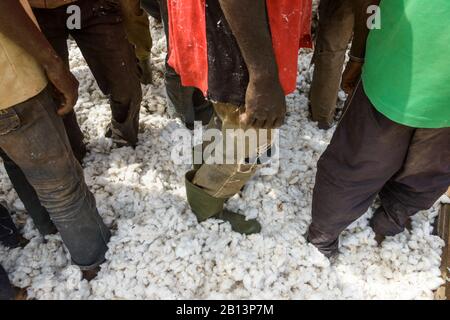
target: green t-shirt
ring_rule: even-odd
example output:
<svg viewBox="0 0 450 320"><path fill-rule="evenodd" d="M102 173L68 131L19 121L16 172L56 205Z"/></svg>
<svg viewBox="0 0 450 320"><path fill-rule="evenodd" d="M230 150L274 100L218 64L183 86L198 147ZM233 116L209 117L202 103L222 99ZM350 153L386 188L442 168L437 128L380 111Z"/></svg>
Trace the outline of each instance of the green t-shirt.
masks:
<svg viewBox="0 0 450 320"><path fill-rule="evenodd" d="M381 19L381 29L375 29L370 32L367 45L366 60L362 77L365 92L376 109L390 119L401 124L417 128L435 128L450 127L450 0L382 0L380 5Z"/></svg>

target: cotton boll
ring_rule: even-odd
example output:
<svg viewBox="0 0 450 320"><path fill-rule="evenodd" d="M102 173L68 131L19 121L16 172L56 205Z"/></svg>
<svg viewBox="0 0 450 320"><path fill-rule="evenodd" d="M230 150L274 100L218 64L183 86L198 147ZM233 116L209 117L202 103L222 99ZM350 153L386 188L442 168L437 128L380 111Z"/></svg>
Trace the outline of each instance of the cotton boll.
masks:
<svg viewBox="0 0 450 320"><path fill-rule="evenodd" d="M79 268L71 265L70 257L63 245L59 235L46 237L46 243L39 235L29 217L21 232L31 241L24 249L7 250L0 247L0 261L8 271L14 285L27 288L29 297L35 299L193 299L211 298L232 299L293 299L316 299L430 298L441 280L439 270L442 240L431 235L431 222L438 213L438 207L420 213L413 219L413 231L390 237L378 248L367 222L373 209L347 229L341 238L340 256L330 261L303 238L311 219L311 200L315 179L317 161L332 137L333 130L323 131L307 119L308 92L312 75L310 64L311 52L302 50L299 59L298 90L287 97L288 117L280 132L280 168L274 176L255 175L242 192L228 201L226 207L245 215L247 219L257 218L262 225L262 234L246 236L232 232L230 224L213 218L200 224L185 201L184 174L190 164L175 165L170 158L173 145L172 132L183 127L182 121L174 118L167 106L162 73L155 72L154 85L143 86L143 101L140 116L140 141L135 149L114 147L111 139L103 137L111 116L108 100L101 93L78 48L70 41L70 65L80 83L80 98L75 108L79 122L86 136L89 152L84 162L86 182L96 198L99 212L112 231L105 262L97 277L89 283L81 279ZM164 71L165 45L162 27L152 25L153 46L152 55L155 70ZM4 171L0 168L0 195L12 209L20 203Z"/></svg>

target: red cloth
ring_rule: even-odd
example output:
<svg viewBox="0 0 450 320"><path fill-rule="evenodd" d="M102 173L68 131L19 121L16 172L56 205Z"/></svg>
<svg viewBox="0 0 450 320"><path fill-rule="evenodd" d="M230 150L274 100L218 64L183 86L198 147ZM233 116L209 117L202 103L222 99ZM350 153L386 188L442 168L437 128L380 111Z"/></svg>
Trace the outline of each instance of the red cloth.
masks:
<svg viewBox="0 0 450 320"><path fill-rule="evenodd" d="M168 0L169 26L169 40L170 44L169 63L180 76L183 86L198 87L206 96L208 89L208 69L205 4L206 0ZM286 94L293 92L296 87L296 83L299 48L303 47L312 48L311 33L312 0L266 0L274 50L278 65L280 82Z"/></svg>

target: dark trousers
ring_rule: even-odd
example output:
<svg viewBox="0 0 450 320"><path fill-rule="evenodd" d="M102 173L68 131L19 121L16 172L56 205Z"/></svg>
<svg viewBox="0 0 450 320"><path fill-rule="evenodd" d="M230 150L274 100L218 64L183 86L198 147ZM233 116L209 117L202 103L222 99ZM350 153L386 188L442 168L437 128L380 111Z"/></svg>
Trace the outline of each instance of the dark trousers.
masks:
<svg viewBox="0 0 450 320"><path fill-rule="evenodd" d="M166 58L165 84L167 97L169 106L175 111L176 115L182 119L188 128L193 129L194 121L201 121L204 125L208 124L213 114L213 105L204 98L203 94L199 89L192 87L187 87L182 85L180 76L176 72L167 62L168 60L168 54ZM142 0L141 3L143 8L151 13L156 4L155 2L159 3L161 14L166 36L168 52L169 52L169 40L168 17L167 0Z"/></svg>
<svg viewBox="0 0 450 320"><path fill-rule="evenodd" d="M6 272L0 264L0 300L13 300L14 298L14 294L13 289L10 284L8 276Z"/></svg>
<svg viewBox="0 0 450 320"><path fill-rule="evenodd" d="M1 148L0 151L0 156L3 161L5 169L10 179L12 184L28 213L31 217L36 227L42 235L52 234L56 232L55 227L47 211L40 202L35 190L28 181L19 166L16 165Z"/></svg>
<svg viewBox="0 0 450 320"><path fill-rule="evenodd" d="M155 19L159 21L161 21L161 13L160 9L159 0L141 0L141 7L151 16Z"/></svg>
<svg viewBox="0 0 450 320"><path fill-rule="evenodd" d="M41 203L49 213L71 255L73 262L84 269L94 268L103 262L106 251L110 233L97 212L95 199L85 183L82 169L79 163L75 158L71 149L62 119L56 113L57 106L51 96L48 88L34 98L10 108L0 111L0 147L9 158L20 167L28 182L32 185Z"/></svg>
<svg viewBox="0 0 450 320"><path fill-rule="evenodd" d="M345 57L348 46L353 34L354 20L354 15L352 7L352 0L321 0L319 7L319 24L315 50L313 60L315 68L311 85L310 94L312 117L313 120L331 124L334 117Z"/></svg>
<svg viewBox="0 0 450 320"><path fill-rule="evenodd" d="M342 119L338 126L330 144L318 162L318 168L313 196L312 211L312 221L308 234L309 241L315 245L326 255L334 253L338 247L338 237L343 230L367 211L378 194L383 208L373 217L371 223L376 233L387 236L392 236L403 231L407 220L418 211L430 208L446 190L450 184L450 128L432 129L421 129L405 126L391 121L375 109L364 92L362 83L356 90Z"/></svg>
<svg viewBox="0 0 450 320"><path fill-rule="evenodd" d="M137 140L139 121L139 112L142 94L139 78L139 71L134 51L127 39L123 23L120 4L118 0L80 0L75 3L81 10L81 29L71 30L67 28L67 20L69 16L66 5L55 9L33 9L36 17L43 32L58 54L63 59L69 64L67 39L72 36L80 49L102 92L110 98L110 102L112 114L112 129L117 128L122 138L130 144L135 145ZM69 138L74 149L80 144L80 130L74 114L68 116L65 122Z"/></svg>

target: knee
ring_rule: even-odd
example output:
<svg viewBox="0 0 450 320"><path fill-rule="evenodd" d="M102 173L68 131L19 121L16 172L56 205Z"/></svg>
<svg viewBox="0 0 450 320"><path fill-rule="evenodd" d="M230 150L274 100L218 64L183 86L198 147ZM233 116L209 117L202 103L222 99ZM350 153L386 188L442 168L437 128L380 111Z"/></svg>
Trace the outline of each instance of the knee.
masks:
<svg viewBox="0 0 450 320"><path fill-rule="evenodd" d="M36 187L36 191L42 204L49 212L52 216L57 218L62 213L76 210L81 205L85 198L89 196L88 191L83 179L81 177L71 176L66 176L66 177L46 182Z"/></svg>

